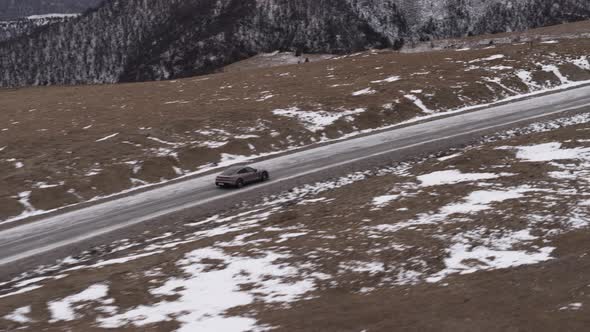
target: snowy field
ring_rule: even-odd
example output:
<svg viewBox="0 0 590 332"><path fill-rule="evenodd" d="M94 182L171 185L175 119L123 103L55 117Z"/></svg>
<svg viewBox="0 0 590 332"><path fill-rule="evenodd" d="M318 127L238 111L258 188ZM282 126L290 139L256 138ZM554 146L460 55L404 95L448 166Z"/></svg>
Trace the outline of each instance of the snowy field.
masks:
<svg viewBox="0 0 590 332"><path fill-rule="evenodd" d="M458 52L450 51L408 55L374 51L343 56L307 64L265 69L260 75L231 73L142 85L120 86L116 92L106 85L98 96L94 93L79 99L71 97L68 88L48 96L30 96L26 93L45 93L38 90L8 96L7 104L17 105L0 118L5 125L0 130L0 170L8 176L0 181L0 221L18 220L68 206L205 172L232 164L360 135L401 124L411 123L447 114L464 112L477 108L590 83L590 62L579 41L567 39L541 43L531 50L525 45L502 46ZM150 89L156 89L141 99L134 97ZM429 66L415 60L421 57L429 60Z"/></svg>
<svg viewBox="0 0 590 332"><path fill-rule="evenodd" d="M590 114L582 115L540 123L488 137L480 143L460 150L448 151L417 161L354 173L338 179L295 188L289 192L267 198L257 204L189 223L176 233L149 235L141 242L124 240L0 284L0 328L29 330L78 328L143 330L150 329L189 331L205 330L256 331L282 327L288 329L295 323L279 313L296 316L308 306L331 303L344 295L378 303L380 294L394 290L412 293L413 288L431 287L441 291L450 287L488 280L486 272L521 271L523 267L545 266L546 275L567 258L564 238L584 235L589 223ZM582 312L589 300L582 293L573 290L559 297L549 296L539 310L549 316ZM433 295L429 301L442 300Z"/></svg>

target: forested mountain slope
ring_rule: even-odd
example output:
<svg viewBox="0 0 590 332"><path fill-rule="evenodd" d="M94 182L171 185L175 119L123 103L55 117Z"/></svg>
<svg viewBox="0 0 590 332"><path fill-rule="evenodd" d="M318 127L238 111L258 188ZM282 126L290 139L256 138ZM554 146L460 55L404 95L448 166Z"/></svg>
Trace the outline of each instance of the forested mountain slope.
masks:
<svg viewBox="0 0 590 332"><path fill-rule="evenodd" d="M37 15L59 13L81 13L92 7L96 6L103 0L0 0L0 20L12 20L33 15Z"/></svg>
<svg viewBox="0 0 590 332"><path fill-rule="evenodd" d="M53 24L63 23L76 17L79 14L61 14L53 15L50 14L46 15L37 15L15 19L16 20L4 21L0 21L0 42L26 35L32 35L38 28Z"/></svg>
<svg viewBox="0 0 590 332"><path fill-rule="evenodd" d="M215 0L109 0L79 18L63 23L48 26L27 36L0 43L0 86L11 86L118 82L167 79L211 72L225 65L261 52L285 49L300 49L307 52L328 53L345 53L369 48L400 47L409 40L423 40L495 32L511 31L590 18L590 3L586 0L485 0Z"/></svg>

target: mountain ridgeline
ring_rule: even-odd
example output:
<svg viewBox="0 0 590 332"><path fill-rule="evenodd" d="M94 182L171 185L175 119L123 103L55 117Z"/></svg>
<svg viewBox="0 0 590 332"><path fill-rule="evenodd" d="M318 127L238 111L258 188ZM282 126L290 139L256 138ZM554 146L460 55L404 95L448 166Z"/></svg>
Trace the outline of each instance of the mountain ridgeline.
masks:
<svg viewBox="0 0 590 332"><path fill-rule="evenodd" d="M59 15L61 16L45 16L26 18L21 18L9 21L0 21L0 42L19 37L22 35L30 35L37 29L43 26L61 23L63 23L74 18L76 16Z"/></svg>
<svg viewBox="0 0 590 332"><path fill-rule="evenodd" d="M97 6L102 0L0 0L0 20L6 21L9 20L11 21L33 15L53 14L57 13L61 14L65 14L69 13L74 14L81 13L85 11L89 8Z"/></svg>
<svg viewBox="0 0 590 332"><path fill-rule="evenodd" d="M345 53L371 48L398 48L408 41L425 40L518 30L590 18L590 1L586 0L240 0L109 0L78 18L38 28L32 32L0 43L0 86L7 87L34 85L106 83L169 79L213 72L223 66L259 53L277 50L299 50L312 53Z"/></svg>

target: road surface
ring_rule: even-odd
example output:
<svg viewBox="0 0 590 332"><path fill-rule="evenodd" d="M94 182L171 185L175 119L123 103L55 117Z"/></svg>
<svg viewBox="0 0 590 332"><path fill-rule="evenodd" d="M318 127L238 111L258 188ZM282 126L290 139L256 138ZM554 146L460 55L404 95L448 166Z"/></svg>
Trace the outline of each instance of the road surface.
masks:
<svg viewBox="0 0 590 332"><path fill-rule="evenodd" d="M0 271L16 273L25 269L27 260L31 264L45 264L56 258L68 256L95 244L92 239L110 234L111 239L115 239L131 226L144 225L165 216L199 207L206 208L228 208L243 198L260 193L277 192L309 180L314 180L345 173L357 167L371 166L370 161L398 160L418 154L467 143L482 135L561 113L590 111L590 87L587 86L521 101L390 130L376 134L347 140L270 159L253 165L270 170L272 180L262 184L237 190L222 190L214 186L214 175L207 175L168 185L144 192L19 225L0 231ZM59 251L60 255L51 254Z"/></svg>

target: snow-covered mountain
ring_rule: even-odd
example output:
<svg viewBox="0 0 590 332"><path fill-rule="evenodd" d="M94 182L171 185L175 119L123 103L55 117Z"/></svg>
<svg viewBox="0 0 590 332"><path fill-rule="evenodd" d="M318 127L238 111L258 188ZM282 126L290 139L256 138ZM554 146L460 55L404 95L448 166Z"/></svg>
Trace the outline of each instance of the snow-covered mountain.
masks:
<svg viewBox="0 0 590 332"><path fill-rule="evenodd" d="M300 49L306 52L341 53L371 48L398 48L409 40L425 40L485 33L521 30L540 26L590 18L590 2L585 0L325 0L109 0L77 19L48 26L25 38L14 39L0 44L0 86L94 83L167 79L211 72L225 65L261 52L291 49Z"/></svg>
<svg viewBox="0 0 590 332"><path fill-rule="evenodd" d="M9 21L33 15L41 15L59 13L64 13L69 14L76 13L80 13L99 4L103 0L0 0L0 21Z"/></svg>
<svg viewBox="0 0 590 332"><path fill-rule="evenodd" d="M26 17L8 21L0 21L0 42L21 36L31 34L40 27L58 23L63 23L79 16L79 14L44 14L42 15L33 15Z"/></svg>

